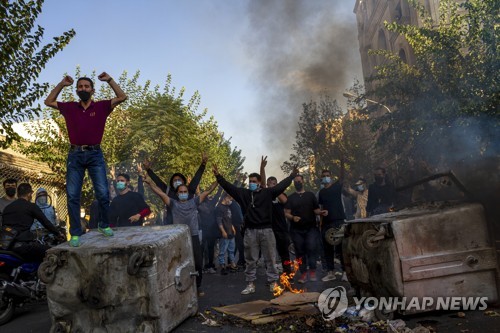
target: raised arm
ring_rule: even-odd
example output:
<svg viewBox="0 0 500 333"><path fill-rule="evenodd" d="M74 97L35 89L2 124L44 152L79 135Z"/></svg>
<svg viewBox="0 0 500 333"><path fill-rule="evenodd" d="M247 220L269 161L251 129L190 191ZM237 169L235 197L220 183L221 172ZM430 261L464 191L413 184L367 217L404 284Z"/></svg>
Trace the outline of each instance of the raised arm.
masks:
<svg viewBox="0 0 500 333"><path fill-rule="evenodd" d="M151 162L147 159L146 158L143 162L143 166L151 180L164 192L166 192L168 188L168 185L159 178L154 172L151 168Z"/></svg>
<svg viewBox="0 0 500 333"><path fill-rule="evenodd" d="M167 194L163 191L146 175L144 175L144 177L143 181L150 186L150 187L153 191L155 193L161 198L164 203L168 206L170 205L170 200L171 200Z"/></svg>
<svg viewBox="0 0 500 333"><path fill-rule="evenodd" d="M267 186L266 177L265 168L267 165L267 156L262 156L261 159L260 170L261 182L261 186L262 188L266 188Z"/></svg>
<svg viewBox="0 0 500 333"><path fill-rule="evenodd" d="M281 193L277 198L279 202L283 205L286 204L286 203L288 199L287 195L285 193Z"/></svg>
<svg viewBox="0 0 500 333"><path fill-rule="evenodd" d="M70 86L72 85L74 81L72 77L68 76L66 76L61 80L63 81L59 82L49 94L45 100L44 103L46 106L58 109L57 100L57 98L59 94L65 87Z"/></svg>
<svg viewBox="0 0 500 333"><path fill-rule="evenodd" d="M191 194L195 194L198 186L200 182L206 167L206 164L208 160L208 156L206 152L202 152L202 160L200 166L196 172L193 178L189 184L188 187L188 192Z"/></svg>
<svg viewBox="0 0 500 333"><path fill-rule="evenodd" d="M141 166L141 163L138 163L137 166L138 178L137 191L144 199L144 190L143 173L144 173Z"/></svg>
<svg viewBox="0 0 500 333"><path fill-rule="evenodd" d="M223 176L219 173L217 165L213 164L213 172L216 179L220 186L232 197L239 203L240 203L242 199L241 200L240 192L241 188L239 188L225 180Z"/></svg>
<svg viewBox="0 0 500 333"><path fill-rule="evenodd" d="M275 186L269 189L271 190L274 197L278 197L277 196L285 191L299 172L297 164L296 166L295 164L294 168L291 173L288 177L284 179Z"/></svg>
<svg viewBox="0 0 500 333"><path fill-rule="evenodd" d="M213 202L213 206L215 207L217 203L218 203L223 191L223 188L220 186L219 186L217 191L215 195L214 194Z"/></svg>
<svg viewBox="0 0 500 333"><path fill-rule="evenodd" d="M127 95L125 93L108 73L104 72L98 76L99 81L107 82L115 93L116 97L111 100L111 109L113 109L119 104L123 102L127 99Z"/></svg>
<svg viewBox="0 0 500 333"><path fill-rule="evenodd" d="M351 196L356 197L358 196L358 192L352 189L348 184L344 184L342 188L342 192Z"/></svg>
<svg viewBox="0 0 500 333"><path fill-rule="evenodd" d="M218 184L217 181L216 181L212 183L209 188L200 194L199 198L199 202L202 203L209 194L216 188Z"/></svg>

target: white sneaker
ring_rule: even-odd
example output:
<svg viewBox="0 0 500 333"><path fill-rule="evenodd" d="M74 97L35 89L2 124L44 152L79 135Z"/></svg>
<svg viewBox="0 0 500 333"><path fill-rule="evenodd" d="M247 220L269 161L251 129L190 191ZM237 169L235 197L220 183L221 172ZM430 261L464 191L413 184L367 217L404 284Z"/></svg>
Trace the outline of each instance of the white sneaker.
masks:
<svg viewBox="0 0 500 333"><path fill-rule="evenodd" d="M321 279L324 283L325 282L336 280L336 277L334 271L329 271L328 274Z"/></svg>
<svg viewBox="0 0 500 333"><path fill-rule="evenodd" d="M241 292L242 295L246 295L248 294L255 293L255 285L253 283L249 283L245 289Z"/></svg>

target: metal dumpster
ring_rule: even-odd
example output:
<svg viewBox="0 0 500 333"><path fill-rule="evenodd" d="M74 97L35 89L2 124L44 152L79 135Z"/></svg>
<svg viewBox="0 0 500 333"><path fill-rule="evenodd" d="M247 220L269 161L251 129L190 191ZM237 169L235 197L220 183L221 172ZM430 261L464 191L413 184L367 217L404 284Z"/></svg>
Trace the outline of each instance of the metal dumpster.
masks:
<svg viewBox="0 0 500 333"><path fill-rule="evenodd" d="M188 317L195 314L198 306L196 293L195 272L191 240L188 227L183 225L169 226L117 228L113 237L105 237L95 231L81 236L82 246L77 248L68 247L67 243L49 250L39 270L40 279L47 284L47 295L49 308L53 323L51 332L164 332L170 331Z"/></svg>
<svg viewBox="0 0 500 333"><path fill-rule="evenodd" d="M346 227L343 249L346 272L351 285L363 294L378 297L433 297L487 297L489 302L495 302L499 299L496 284L497 264L494 247L490 239L482 205L473 203L451 203L441 202L406 209L369 218L349 221ZM416 309L410 311L399 311L404 314L422 312ZM435 309L431 307L425 311Z"/></svg>

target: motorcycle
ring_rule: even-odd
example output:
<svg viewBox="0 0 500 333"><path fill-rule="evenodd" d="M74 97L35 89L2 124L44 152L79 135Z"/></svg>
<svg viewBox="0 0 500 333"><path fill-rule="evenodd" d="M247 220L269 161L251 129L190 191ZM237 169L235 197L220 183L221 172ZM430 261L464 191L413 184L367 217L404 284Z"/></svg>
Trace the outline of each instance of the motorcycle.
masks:
<svg viewBox="0 0 500 333"><path fill-rule="evenodd" d="M38 272L39 267L42 263L34 262L29 262L14 252L9 250L0 250L0 326L10 321L14 314L15 308L20 308L30 304L38 303L46 300L46 291L45 284L41 282ZM46 245L53 246L60 244L65 241L47 233L36 237L38 242ZM60 231L65 231L62 226L58 226Z"/></svg>
<svg viewBox="0 0 500 333"><path fill-rule="evenodd" d="M41 282L37 275L37 271L40 263L34 263L26 262L23 258L11 251L5 250L0 250L0 326L10 321L14 313L15 307L22 307L28 304L32 304L46 299L45 287Z"/></svg>

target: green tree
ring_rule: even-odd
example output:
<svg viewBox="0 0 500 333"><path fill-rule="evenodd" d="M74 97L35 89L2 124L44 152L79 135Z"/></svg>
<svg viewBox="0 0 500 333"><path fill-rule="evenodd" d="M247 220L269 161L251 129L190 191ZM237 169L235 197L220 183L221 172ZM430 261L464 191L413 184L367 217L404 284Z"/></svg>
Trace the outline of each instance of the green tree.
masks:
<svg viewBox="0 0 500 333"><path fill-rule="evenodd" d="M374 96L383 103L390 106L393 112L378 116L373 123L374 128L382 130L378 140L380 145L400 157L401 167L412 158L424 159L435 165L439 164L450 166L458 163L469 163L488 156L499 156L500 93L499 28L499 2L494 0L468 0L462 3L450 0L440 0L439 21L433 21L418 1L411 0L412 5L416 8L423 25L419 27L394 23L384 23L388 30L404 36L411 46L415 54L415 63L410 65L405 63L397 56L388 51L376 51L372 54L384 54L388 61L378 68L378 72L373 78L376 87L369 95Z"/></svg>
<svg viewBox="0 0 500 333"><path fill-rule="evenodd" d="M188 176L193 176L200 163L202 152L208 152L211 161L217 163L221 171L227 174L234 174L241 170L244 159L240 156L240 151L231 148L230 140L226 139L223 134L219 132L217 123L212 116L206 120L207 110L198 113L197 110L200 103L200 95L196 92L185 105L183 101L184 89L175 96L175 90L170 88L170 76L163 92L156 92L148 98L144 105L130 110L133 121L130 125L125 148L129 155L139 159L143 156L147 156L155 166L154 171L166 181L172 173L181 171ZM212 177L203 177L201 185L206 188L211 181L213 181Z"/></svg>
<svg viewBox="0 0 500 333"><path fill-rule="evenodd" d="M40 26L35 27L35 21L42 10L43 0L36 0L32 1L0 1L0 8L0 57L1 61L0 70L0 134L4 137L0 143L3 148L20 139L18 135L12 128L12 124L27 119L32 119L41 113L40 107L33 107L34 103L45 95L49 85L45 83L40 84L35 82L41 71L52 57L66 46L75 34L74 30L70 30L53 39L52 43L41 46L44 29Z"/></svg>
<svg viewBox="0 0 500 333"><path fill-rule="evenodd" d="M305 170L303 174L307 185L311 188L317 188L318 178L323 168L331 171L333 175L339 175L342 160L347 170L358 176L361 172L359 167L366 165L362 159L364 146L361 136L356 131L357 125L362 120L353 112L345 113L338 105L336 101L327 96L322 96L319 101L312 101L303 104L303 110L298 123L298 129L296 133L296 140L292 147L293 152L290 156L290 161L284 163L281 167L284 172L289 173L296 163Z"/></svg>

